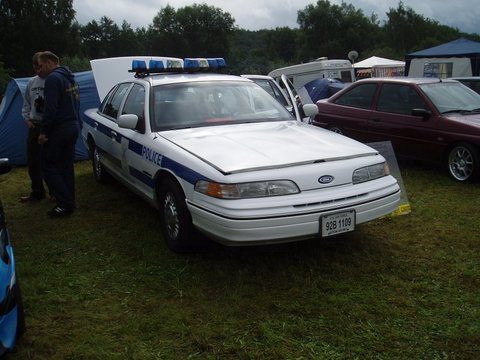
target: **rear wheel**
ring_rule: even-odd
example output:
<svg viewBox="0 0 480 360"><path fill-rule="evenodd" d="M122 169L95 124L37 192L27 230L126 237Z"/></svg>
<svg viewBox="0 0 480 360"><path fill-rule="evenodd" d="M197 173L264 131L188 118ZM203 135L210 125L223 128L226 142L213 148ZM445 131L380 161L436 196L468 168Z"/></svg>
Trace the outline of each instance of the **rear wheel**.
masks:
<svg viewBox="0 0 480 360"><path fill-rule="evenodd" d="M453 146L450 150L448 157L448 168L450 173L453 178L459 181L465 181L472 180L478 177L479 169L479 154L478 149L470 144L466 143L458 143Z"/></svg>
<svg viewBox="0 0 480 360"><path fill-rule="evenodd" d="M100 151L96 145L92 144L93 149L92 152L92 163L93 173L94 177L98 182L103 183L107 182L109 178L109 175L101 162L101 155Z"/></svg>
<svg viewBox="0 0 480 360"><path fill-rule="evenodd" d="M191 252L195 250L195 244L192 239L195 232L192 223L191 217L185 202L185 196L179 185L172 179L166 179L160 184L159 195L159 206L161 221L163 236L169 248L174 252L181 253Z"/></svg>

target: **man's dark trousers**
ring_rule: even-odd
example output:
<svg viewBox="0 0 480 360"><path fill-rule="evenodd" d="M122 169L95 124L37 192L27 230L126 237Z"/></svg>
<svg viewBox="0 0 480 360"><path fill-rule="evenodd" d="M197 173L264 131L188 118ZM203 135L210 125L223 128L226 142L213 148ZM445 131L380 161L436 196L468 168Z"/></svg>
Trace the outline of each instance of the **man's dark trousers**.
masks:
<svg viewBox="0 0 480 360"><path fill-rule="evenodd" d="M75 146L79 133L79 127L77 122L68 122L54 127L48 137L48 141L44 144L43 153L43 168L45 180L47 184L57 200L57 205L68 210L73 210L75 207L75 179L74 168Z"/></svg>
<svg viewBox="0 0 480 360"><path fill-rule="evenodd" d="M41 152L43 146L38 144L38 137L40 133L40 126L37 124L36 126L28 129L27 148L27 160L28 170L29 176L31 180L31 192L30 197L36 199L41 199L45 197L45 191L43 183L42 168L41 158L42 158Z"/></svg>

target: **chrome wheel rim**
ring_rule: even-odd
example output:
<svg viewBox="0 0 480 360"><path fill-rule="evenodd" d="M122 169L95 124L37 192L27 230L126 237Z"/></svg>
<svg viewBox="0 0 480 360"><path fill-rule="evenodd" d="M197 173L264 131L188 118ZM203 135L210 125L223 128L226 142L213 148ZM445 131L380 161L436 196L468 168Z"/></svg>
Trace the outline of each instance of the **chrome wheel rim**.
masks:
<svg viewBox="0 0 480 360"><path fill-rule="evenodd" d="M449 168L451 173L454 178L458 180L463 181L467 180L472 175L474 168L474 161L472 153L466 147L460 146L455 148L450 152L449 159Z"/></svg>
<svg viewBox="0 0 480 360"><path fill-rule="evenodd" d="M101 176L102 172L102 166L100 160L100 154L97 148L95 148L94 151L93 157L94 165L94 169L97 176L97 177Z"/></svg>
<svg viewBox="0 0 480 360"><path fill-rule="evenodd" d="M178 238L180 230L180 222L178 210L176 204L175 199L172 193L167 193L165 197L164 204L164 219L167 233L170 238L174 240Z"/></svg>

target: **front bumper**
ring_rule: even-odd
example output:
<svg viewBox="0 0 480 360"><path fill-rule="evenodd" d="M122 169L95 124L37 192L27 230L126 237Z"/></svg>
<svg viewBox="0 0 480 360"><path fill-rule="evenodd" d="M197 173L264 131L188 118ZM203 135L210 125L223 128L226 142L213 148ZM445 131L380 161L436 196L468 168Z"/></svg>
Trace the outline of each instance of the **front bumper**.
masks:
<svg viewBox="0 0 480 360"><path fill-rule="evenodd" d="M192 218L193 224L201 231L218 241L227 245L246 245L294 241L316 237L320 235L320 217L326 215L342 211L355 210L356 216L356 224L364 223L386 215L397 209L400 198L400 189L395 179L390 176L365 183L356 185L348 185L325 189L310 191L297 195L284 196L276 198L269 198L242 200L218 201L224 205L211 208L187 202Z"/></svg>

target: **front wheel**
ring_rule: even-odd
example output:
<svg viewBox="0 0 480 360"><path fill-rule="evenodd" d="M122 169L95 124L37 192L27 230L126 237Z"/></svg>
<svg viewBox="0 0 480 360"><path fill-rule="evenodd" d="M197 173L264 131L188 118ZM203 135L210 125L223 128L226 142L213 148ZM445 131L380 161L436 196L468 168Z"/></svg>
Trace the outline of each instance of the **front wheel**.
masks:
<svg viewBox="0 0 480 360"><path fill-rule="evenodd" d="M194 232L191 217L186 205L184 193L178 184L171 179L166 179L160 184L159 195L159 206L163 236L169 248L173 251L179 253L187 253L195 250L194 243L192 239Z"/></svg>
<svg viewBox="0 0 480 360"><path fill-rule="evenodd" d="M328 127L327 128L327 129L335 133L342 135L344 135L343 130L340 128L336 126L330 126Z"/></svg>
<svg viewBox="0 0 480 360"><path fill-rule="evenodd" d="M466 143L458 143L451 148L448 157L448 168L450 173L453 178L459 181L463 181L472 180L478 177L479 169L479 155L478 151L475 147L470 144Z"/></svg>

